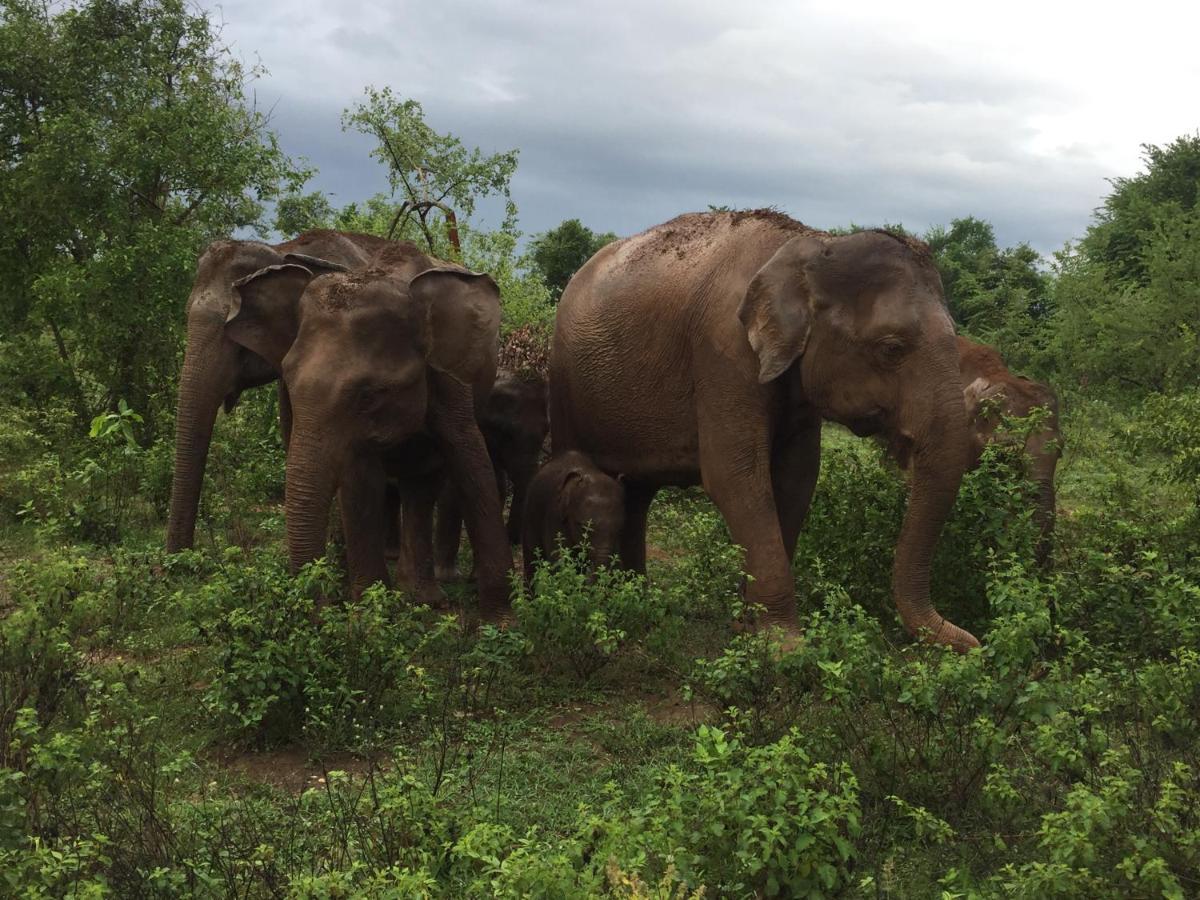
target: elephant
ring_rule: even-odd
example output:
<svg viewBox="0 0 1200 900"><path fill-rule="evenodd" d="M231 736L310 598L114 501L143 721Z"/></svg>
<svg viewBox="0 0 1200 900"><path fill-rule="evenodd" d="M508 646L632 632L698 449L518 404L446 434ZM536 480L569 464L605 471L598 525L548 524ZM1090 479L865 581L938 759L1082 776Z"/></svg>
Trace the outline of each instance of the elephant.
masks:
<svg viewBox="0 0 1200 900"><path fill-rule="evenodd" d="M525 580L531 584L534 575L536 554L549 561L557 556L560 538L568 547L581 547L587 541L588 560L593 569L610 564L621 542L621 533L625 520L624 490L619 480L598 469L586 455L577 451L568 451L551 459L537 471L530 484L523 514L522 537Z"/></svg>
<svg viewBox="0 0 1200 900"><path fill-rule="evenodd" d="M844 423L859 436L885 434L912 457L913 478L893 563L892 595L909 633L964 651L979 645L977 639L939 614L930 599L930 567L941 529L954 504L969 455L955 332L930 250L918 240L877 230L837 236L813 230L775 210L691 213L600 249L573 277L559 303L550 353L551 441L555 454L577 449L589 455L603 471L623 474L627 502L620 554L625 565L644 572L647 514L660 486L702 484L724 517L735 544L745 549L746 599L762 610L757 626L782 628L789 643L800 634L791 561L819 472L821 421Z"/></svg>
<svg viewBox="0 0 1200 900"><path fill-rule="evenodd" d="M293 572L325 553L326 523L334 492L339 494L351 589L355 596L377 581L389 582L384 548L387 478L397 479L406 504L405 544L413 547L411 557L432 567L431 513L443 470L456 482L464 499L464 516L476 555L481 613L487 621L504 621L508 614L508 584L512 561L489 457L476 418L495 378L500 292L490 276L453 266L430 266L411 276L408 255L401 245L392 245L368 269L318 275L304 266L288 262L267 266L235 283L236 299L227 317L226 332L234 342L289 347L278 364L294 412L284 486L289 561Z"/></svg>
<svg viewBox="0 0 1200 900"><path fill-rule="evenodd" d="M1063 450L1063 439L1059 426L1057 397L1051 387L1011 373L995 349L958 336L958 345L963 396L972 438L970 447L969 468L976 467L987 444L994 439L1001 414L1025 418L1036 408L1045 409L1048 414L1044 426L1028 435L1024 444L1028 474L1037 487L1034 521L1038 528L1036 560L1043 567L1049 563L1053 547L1053 534L1056 512L1055 471Z"/></svg>
<svg viewBox="0 0 1200 900"><path fill-rule="evenodd" d="M480 419L480 426L492 461L499 493L503 503L509 482L512 487L512 498L507 524L507 532L510 545L521 542L522 514L527 488L537 469L549 429L547 384L544 378L532 373L515 373L500 369ZM456 566L461 526L460 502L452 484L446 486L438 503L436 552L437 576L440 580L452 580L457 577Z"/></svg>
<svg viewBox="0 0 1200 900"><path fill-rule="evenodd" d="M318 272L360 268L390 243L375 236L326 230L308 231L289 241L272 245L256 241L220 240L210 244L200 258L187 305L187 342L178 396L174 467L166 541L168 553L192 547L203 477L215 419L222 404L229 413L243 391L279 379L278 363L291 340L285 333L280 346L259 351L231 339L224 326L236 299L233 282L265 267L290 262L301 263ZM280 386L280 413L285 442L290 428L290 409L285 387Z"/></svg>

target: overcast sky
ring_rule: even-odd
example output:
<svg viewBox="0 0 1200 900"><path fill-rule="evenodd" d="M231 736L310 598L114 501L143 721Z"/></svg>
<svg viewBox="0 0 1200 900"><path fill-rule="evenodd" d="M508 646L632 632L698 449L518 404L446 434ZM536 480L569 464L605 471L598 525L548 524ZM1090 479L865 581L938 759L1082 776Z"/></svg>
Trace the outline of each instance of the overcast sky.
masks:
<svg viewBox="0 0 1200 900"><path fill-rule="evenodd" d="M488 152L516 147L522 152L513 190L524 232L539 232L573 216L595 229L628 234L707 204L778 207L813 226L900 223L916 231L967 214L989 219L1003 245L1025 240L1046 253L1081 234L1112 177L1137 171L1141 143L1163 143L1200 127L1200 4L1177 2L1104 3L1030 2L817 2L608 0L604 3L432 0L228 0L207 3L236 54L270 71L252 86L260 108L273 108L273 123L286 150L320 168L311 186L330 193L338 205L387 189L384 168L368 156L372 140L340 130L340 114L371 84L423 102L428 123Z"/></svg>

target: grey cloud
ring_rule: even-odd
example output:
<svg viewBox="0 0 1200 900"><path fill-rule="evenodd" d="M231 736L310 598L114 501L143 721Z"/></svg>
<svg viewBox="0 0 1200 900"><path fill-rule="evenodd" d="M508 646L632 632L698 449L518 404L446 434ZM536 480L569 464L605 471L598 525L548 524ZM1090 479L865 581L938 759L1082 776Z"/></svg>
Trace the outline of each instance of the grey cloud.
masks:
<svg viewBox="0 0 1200 900"><path fill-rule="evenodd" d="M331 192L340 204L386 189L383 168L368 156L371 140L339 129L340 114L371 83L423 101L429 122L489 151L519 147L522 161L512 187L526 232L537 232L573 216L598 229L630 233L707 203L747 206L774 204L816 226L893 221L918 229L970 214L990 219L1003 242L1029 241L1045 252L1082 233L1110 175L1082 142L1052 157L1032 153L1033 118L1060 115L1074 102L1069 90L987 61L967 61L892 35L814 19L775 3L649 3L621 0L602 6L531 2L504 4L364 2L294 11L289 29L277 27L284 6L276 0L224 4L224 19L241 52L256 48L272 74L256 88L260 98L277 99L274 123L288 152L307 157L321 170L313 186Z"/></svg>

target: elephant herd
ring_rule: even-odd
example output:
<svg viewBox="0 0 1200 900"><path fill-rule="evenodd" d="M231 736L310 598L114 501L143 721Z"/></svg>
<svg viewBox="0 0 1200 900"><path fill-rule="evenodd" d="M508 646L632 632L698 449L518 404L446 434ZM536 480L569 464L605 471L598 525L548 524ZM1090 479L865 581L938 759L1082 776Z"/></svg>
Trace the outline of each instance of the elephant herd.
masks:
<svg viewBox="0 0 1200 900"><path fill-rule="evenodd" d="M931 252L917 240L877 230L837 236L813 230L773 210L688 214L603 248L574 275L558 304L546 382L496 370L501 296L491 277L433 258L409 243L323 229L274 245L245 241L217 241L202 255L188 305L188 340L180 388L167 550L191 546L208 445L218 408L231 409L243 390L277 380L287 454L285 512L292 570L325 554L329 508L337 494L352 590L389 579L388 556L398 556L398 580L421 600L434 601L454 571L462 522L472 545L481 616L500 623L508 618L512 543L522 542L527 576L536 554L551 555L559 540L578 544L587 529L591 561L645 571L647 514L659 487L702 484L745 553L746 599L761 610L757 625L799 631L791 561L819 472L823 420L881 440L910 477L910 496L894 556L892 593L903 623L913 635L966 651L979 641L937 613L930 596L930 560L965 471L976 463L1004 413L1023 416L1042 406L1049 414L1026 442L1028 469L1038 488L1039 558L1047 557L1054 515L1054 470L1061 448L1054 395L1047 387L1010 374L995 351L956 336ZM508 481L514 489L507 529L501 516ZM551 457L538 468L548 417Z"/></svg>

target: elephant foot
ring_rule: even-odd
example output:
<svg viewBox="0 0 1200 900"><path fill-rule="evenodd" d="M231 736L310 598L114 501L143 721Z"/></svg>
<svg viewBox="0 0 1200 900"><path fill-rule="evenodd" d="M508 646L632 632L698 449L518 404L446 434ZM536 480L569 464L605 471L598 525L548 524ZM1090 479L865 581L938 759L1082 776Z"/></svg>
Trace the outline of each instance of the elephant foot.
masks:
<svg viewBox="0 0 1200 900"><path fill-rule="evenodd" d="M428 606L433 609L447 609L450 605L446 594L436 582L424 581L419 583L403 585L400 589L417 604Z"/></svg>
<svg viewBox="0 0 1200 900"><path fill-rule="evenodd" d="M481 624L492 625L502 630L506 630L516 625L516 618L510 603L497 604L481 604L479 611L479 620Z"/></svg>
<svg viewBox="0 0 1200 900"><path fill-rule="evenodd" d="M435 576L438 581L444 583L457 583L465 581L466 577L461 573L456 564L448 566L438 564L435 568Z"/></svg>

